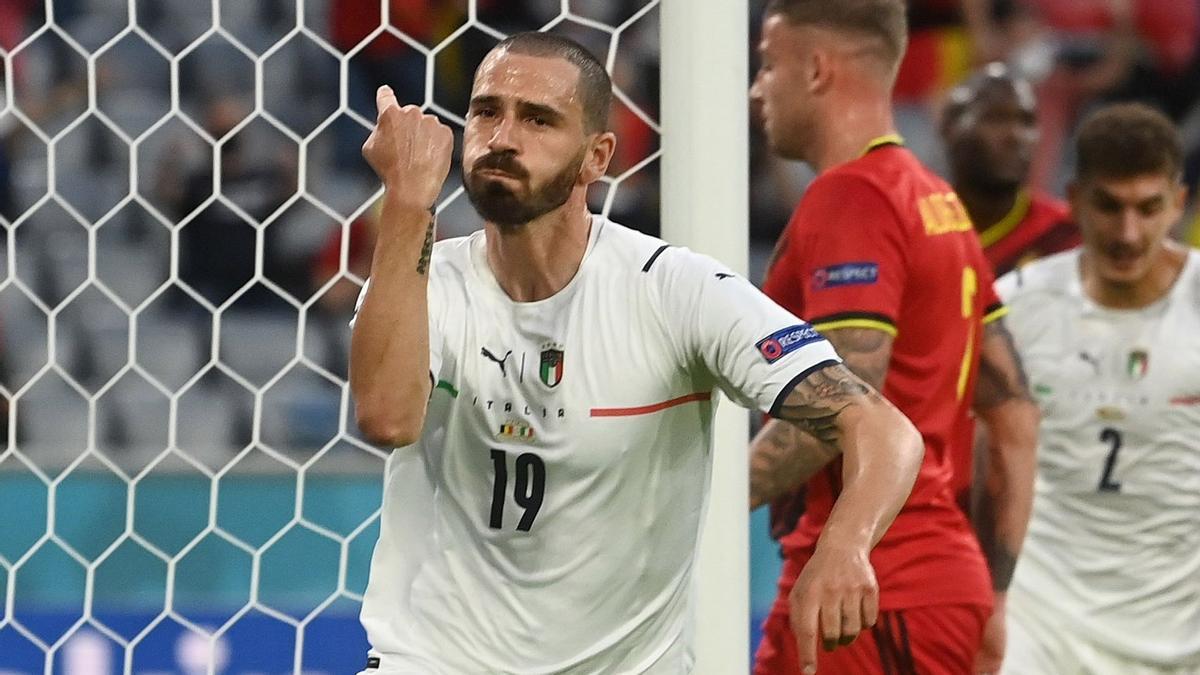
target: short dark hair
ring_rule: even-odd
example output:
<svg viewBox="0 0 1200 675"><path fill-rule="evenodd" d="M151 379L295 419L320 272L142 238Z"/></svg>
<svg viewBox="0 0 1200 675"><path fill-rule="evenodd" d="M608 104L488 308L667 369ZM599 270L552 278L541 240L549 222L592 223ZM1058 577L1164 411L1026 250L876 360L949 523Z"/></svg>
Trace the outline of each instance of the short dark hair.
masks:
<svg viewBox="0 0 1200 675"><path fill-rule="evenodd" d="M908 31L905 0L770 0L766 9L766 15L781 15L792 25L811 25L878 38L884 46L883 55L893 70L898 66L906 51Z"/></svg>
<svg viewBox="0 0 1200 675"><path fill-rule="evenodd" d="M611 80L603 64L590 52L580 44L568 38L543 32L523 32L514 34L498 43L492 51L507 50L513 53L542 57L555 57L563 59L576 66L579 70L577 89L583 112L585 130L591 133L606 131L613 96Z"/></svg>
<svg viewBox="0 0 1200 675"><path fill-rule="evenodd" d="M979 102L985 100L994 93L1016 92L1019 98L1026 91L1032 99L1032 88L1028 81L1016 73L1003 62L992 62L975 71L964 81L949 91L942 115L943 128L948 128L957 122L961 116Z"/></svg>
<svg viewBox="0 0 1200 675"><path fill-rule="evenodd" d="M1183 166L1183 153L1181 136L1174 124L1160 111L1141 103L1123 103L1104 107L1089 115L1081 124L1076 138L1076 178L1083 179L1099 177L1120 179L1146 175L1160 174L1176 179L1180 177Z"/></svg>

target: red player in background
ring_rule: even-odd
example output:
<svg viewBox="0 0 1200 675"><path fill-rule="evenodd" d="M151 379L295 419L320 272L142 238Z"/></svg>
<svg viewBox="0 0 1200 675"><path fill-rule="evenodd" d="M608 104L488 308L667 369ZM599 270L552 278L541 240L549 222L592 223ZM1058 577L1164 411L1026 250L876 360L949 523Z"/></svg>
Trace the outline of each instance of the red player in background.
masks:
<svg viewBox="0 0 1200 675"><path fill-rule="evenodd" d="M1082 243L1078 229L1071 221L1067 203L1028 186L1030 167L1038 137L1036 100L1030 83L1016 77L1002 64L993 62L951 91L943 116L942 134L950 164L951 181L978 233L986 255L997 277L1030 260L1072 248Z"/></svg>
<svg viewBox="0 0 1200 675"><path fill-rule="evenodd" d="M1019 550L1031 504L1037 413L1001 319L1003 310L992 288L993 277L965 211L951 187L919 163L894 133L890 93L905 43L904 3L899 0L775 0L767 7L760 50L763 63L750 94L762 112L766 134L775 154L808 163L818 172L781 239L764 288L771 297L823 331L856 374L874 384L914 422L925 439L925 459L910 499L869 558L880 586L879 623L847 647L820 654L814 664L799 656L809 650L792 632L791 607L808 592L805 568L852 466L836 461L788 472L789 458L820 442L771 421L752 443L751 507L784 497L807 479L807 501L801 521L781 541L785 557L780 594L766 622L755 670L759 675L807 672L814 665L823 673L965 673L977 666L988 673L998 667L1003 648L1002 601L993 615L993 590L1004 592ZM993 431L992 449L994 517L983 529L983 552L953 494L954 456L972 405ZM842 617L875 609L844 607L822 613L820 621L825 637Z"/></svg>
<svg viewBox="0 0 1200 675"><path fill-rule="evenodd" d="M996 277L1034 259L1076 247L1082 242L1078 228L1071 220L1068 204L1029 185L1030 169L1038 138L1036 101L1032 86L1012 73L1004 64L991 63L951 91L943 113L942 132L950 165L952 183L974 225ZM964 439L957 446L954 488L960 505L967 510L974 476L973 423L963 428Z"/></svg>

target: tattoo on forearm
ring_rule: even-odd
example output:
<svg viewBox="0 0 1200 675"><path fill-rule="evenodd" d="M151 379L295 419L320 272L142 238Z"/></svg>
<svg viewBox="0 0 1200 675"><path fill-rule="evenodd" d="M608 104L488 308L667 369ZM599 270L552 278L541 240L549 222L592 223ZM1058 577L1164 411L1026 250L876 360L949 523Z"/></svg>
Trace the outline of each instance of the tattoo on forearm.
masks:
<svg viewBox="0 0 1200 675"><path fill-rule="evenodd" d="M836 457L840 453L836 447L820 441L803 431L794 423L780 420L769 423L755 440L750 461L750 490L752 506L765 504L796 488Z"/></svg>
<svg viewBox="0 0 1200 675"><path fill-rule="evenodd" d="M1033 400L1029 387L1023 364L1012 336L1001 319L987 325L984 337L985 342L984 357L980 361L975 396L975 408L984 409L1014 399ZM992 346L1000 345L1002 357L998 358L994 355L996 351Z"/></svg>
<svg viewBox="0 0 1200 675"><path fill-rule="evenodd" d="M766 427L756 446L750 462L752 502L763 503L786 490L791 481L791 468L795 467L800 447L797 430L790 424L771 424Z"/></svg>
<svg viewBox="0 0 1200 675"><path fill-rule="evenodd" d="M417 270L418 274L424 275L428 272L435 235L436 216L432 207L430 210L430 219L427 228L420 256L417 263Z"/></svg>
<svg viewBox="0 0 1200 675"><path fill-rule="evenodd" d="M874 397L879 396L842 364L834 364L812 373L794 388L780 408L778 417L793 423L823 442L836 443L838 439L837 417L841 411L861 397Z"/></svg>
<svg viewBox="0 0 1200 675"><path fill-rule="evenodd" d="M794 451L797 444L793 426L776 424L769 427L762 439L769 444L771 453L776 456L780 456Z"/></svg>

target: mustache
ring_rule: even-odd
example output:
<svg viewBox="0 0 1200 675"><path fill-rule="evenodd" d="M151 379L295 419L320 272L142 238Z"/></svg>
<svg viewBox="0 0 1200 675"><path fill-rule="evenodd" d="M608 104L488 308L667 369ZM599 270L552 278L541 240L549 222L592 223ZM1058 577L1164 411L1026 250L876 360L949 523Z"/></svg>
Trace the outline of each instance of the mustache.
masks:
<svg viewBox="0 0 1200 675"><path fill-rule="evenodd" d="M471 170L472 173L489 169L502 171L520 179L528 178L528 172L515 158L514 152L494 152L485 155L475 162Z"/></svg>
<svg viewBox="0 0 1200 675"><path fill-rule="evenodd" d="M1107 256L1115 258L1122 258L1140 256L1145 252L1141 247L1124 244L1111 244L1102 248Z"/></svg>

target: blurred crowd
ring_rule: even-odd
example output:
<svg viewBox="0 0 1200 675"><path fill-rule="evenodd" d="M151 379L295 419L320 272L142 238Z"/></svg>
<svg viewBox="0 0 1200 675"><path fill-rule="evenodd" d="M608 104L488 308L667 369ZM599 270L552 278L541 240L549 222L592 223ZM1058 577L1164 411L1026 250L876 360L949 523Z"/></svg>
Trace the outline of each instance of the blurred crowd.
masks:
<svg viewBox="0 0 1200 675"><path fill-rule="evenodd" d="M0 110L0 220L5 226L0 297L0 406L19 394L16 437L23 445L75 456L83 447L163 449L171 433L183 449L220 458L250 443L258 418L260 442L281 449L322 447L337 441L346 406L339 383L346 373L347 319L371 259L376 181L358 152L374 117L374 89L389 83L403 103L428 104L448 121L461 122L475 65L501 33L547 28L576 39L610 62L619 95L611 120L620 142L609 181L598 185L591 200L624 224L657 234L658 226L658 13L642 0L573 0L565 17L558 0L387 0L388 28L381 30L381 0L305 0L298 18L294 0L218 3L219 31L213 31L213 3L190 0L135 0L137 30L131 30L128 0L54 0L52 24L41 0L0 1L0 47L11 66L0 75L10 105ZM999 60L1035 87L1038 137L1027 180L1033 190L1060 195L1072 161L1069 138L1080 116L1099 103L1127 99L1149 100L1181 124L1189 150L1188 185L1200 177L1200 0L910 0L911 40L896 91L899 126L909 145L933 167L948 172L940 126L948 91L981 65ZM755 130L751 146L752 272L755 279L810 176L806 167L772 158ZM481 224L465 199L453 199L440 214L439 237L465 234ZM763 2L754 0L750 68ZM444 196L460 192L459 170L454 167ZM617 38L596 26L620 27ZM1181 238L1197 237L1186 223Z"/></svg>
<svg viewBox="0 0 1200 675"><path fill-rule="evenodd" d="M352 421L344 431L347 320L370 264L378 183L358 152L375 118L374 90L387 82L403 103L427 104L451 123L462 123L475 65L504 33L543 28L568 35L605 57L613 47L613 76L623 93L611 120L623 139L610 182L596 190L593 206L645 230L657 230L656 165L630 172L657 152L657 14L640 1L587 0L572 3L572 17L563 17L560 0L388 1L386 23L380 0L308 0L299 17L294 0L213 3L190 0L54 0L49 18L41 0L0 2L0 49L12 68L2 87L14 105L0 109L0 219L8 235L0 244L7 283L0 285L0 406L16 400L16 440L31 456L61 466L91 445L136 468L171 443L216 468L254 440L277 451L307 451L341 443L356 432ZM439 237L466 234L482 224L461 193L457 166L447 183ZM623 27L618 38L596 26Z"/></svg>

